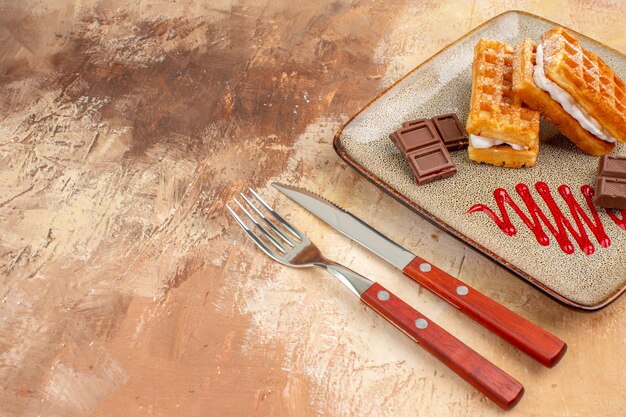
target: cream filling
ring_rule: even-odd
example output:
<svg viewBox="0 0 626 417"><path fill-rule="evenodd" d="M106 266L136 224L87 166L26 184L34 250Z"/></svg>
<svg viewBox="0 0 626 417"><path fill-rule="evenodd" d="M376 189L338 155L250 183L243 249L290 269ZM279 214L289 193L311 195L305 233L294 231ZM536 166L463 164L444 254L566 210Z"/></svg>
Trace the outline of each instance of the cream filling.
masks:
<svg viewBox="0 0 626 417"><path fill-rule="evenodd" d="M515 150L528 150L530 147L510 143L499 140L489 138L477 135L470 134L469 136L471 144L474 148L488 148L504 144L509 146Z"/></svg>
<svg viewBox="0 0 626 417"><path fill-rule="evenodd" d="M572 96L545 76L542 44L538 44L536 54L536 65L534 66L533 79L536 85L541 89L547 92L552 98L560 104L566 112L579 122L581 126L591 134L604 141L613 143L617 140L609 134L601 125L582 108L576 103Z"/></svg>

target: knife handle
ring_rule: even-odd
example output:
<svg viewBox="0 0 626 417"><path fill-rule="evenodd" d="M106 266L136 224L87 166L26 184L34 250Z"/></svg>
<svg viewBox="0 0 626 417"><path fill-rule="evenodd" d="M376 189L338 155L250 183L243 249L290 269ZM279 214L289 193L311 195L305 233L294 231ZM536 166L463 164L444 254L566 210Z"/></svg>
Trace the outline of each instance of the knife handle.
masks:
<svg viewBox="0 0 626 417"><path fill-rule="evenodd" d="M360 296L362 301L407 335L444 364L468 382L503 409L510 409L520 400L524 392L523 386L515 379L476 352L377 283L375 283Z"/></svg>
<svg viewBox="0 0 626 417"><path fill-rule="evenodd" d="M520 316L447 273L419 257L415 257L403 270L404 274L426 288L455 306L468 316L493 332L508 342L547 367L553 367L563 356L567 349L566 343L547 331Z"/></svg>

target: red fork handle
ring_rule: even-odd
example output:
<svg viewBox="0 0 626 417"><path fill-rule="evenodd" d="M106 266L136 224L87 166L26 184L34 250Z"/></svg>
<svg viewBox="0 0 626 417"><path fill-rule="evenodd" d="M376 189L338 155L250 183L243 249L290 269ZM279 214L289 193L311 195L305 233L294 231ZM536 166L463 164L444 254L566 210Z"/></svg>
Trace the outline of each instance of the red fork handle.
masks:
<svg viewBox="0 0 626 417"><path fill-rule="evenodd" d="M510 409L520 400L524 392L523 386L515 379L476 352L377 283L375 283L361 295L361 300L398 328L444 364L468 382L503 409Z"/></svg>
<svg viewBox="0 0 626 417"><path fill-rule="evenodd" d="M461 310L465 314L545 366L552 367L562 358L567 349L566 343L547 331L525 319L464 283L419 257L415 257L403 270L404 274Z"/></svg>

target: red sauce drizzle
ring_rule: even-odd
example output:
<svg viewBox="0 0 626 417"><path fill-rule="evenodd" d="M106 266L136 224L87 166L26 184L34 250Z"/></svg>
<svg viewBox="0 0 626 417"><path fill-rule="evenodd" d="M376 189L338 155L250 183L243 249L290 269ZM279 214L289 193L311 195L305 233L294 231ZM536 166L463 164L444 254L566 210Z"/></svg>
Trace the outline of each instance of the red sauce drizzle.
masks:
<svg viewBox="0 0 626 417"><path fill-rule="evenodd" d="M525 203L530 219L512 199L506 190L502 188L495 189L493 194L502 218L496 215L489 207L483 204L475 204L466 213L472 213L480 211L487 214L506 235L514 236L517 230L510 220L505 203L511 207L523 222L533 233L538 243L544 246L549 245L549 239L544 230L542 224L543 223L559 244L564 253L570 254L574 252L574 247L567 232L574 238L578 245L585 254L590 255L594 253L595 249L587 234L583 222L584 222L602 247L609 247L611 242L603 227L601 220L592 200L594 193L593 189L588 185L582 185L581 190L593 218L588 216L575 199L569 186L563 185L558 187L559 193L567 205L575 223L575 228L559 208L553 198L546 182L536 182L535 188L548 207L554 221L554 225L549 219L533 198L527 185L521 183L516 185L516 191ZM620 210L621 219L614 211L606 209L607 213L610 219L621 228L626 230L626 209Z"/></svg>

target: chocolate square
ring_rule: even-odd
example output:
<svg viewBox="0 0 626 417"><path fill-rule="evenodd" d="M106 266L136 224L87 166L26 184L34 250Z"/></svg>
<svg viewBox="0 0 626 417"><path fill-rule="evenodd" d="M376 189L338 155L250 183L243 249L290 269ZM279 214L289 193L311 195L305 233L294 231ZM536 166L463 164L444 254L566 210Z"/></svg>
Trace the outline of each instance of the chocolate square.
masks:
<svg viewBox="0 0 626 417"><path fill-rule="evenodd" d="M441 115L432 118L433 125L434 125L441 137L447 149L451 151L462 149L468 146L469 141L468 136L465 130L461 125L456 114L450 112L449 114Z"/></svg>
<svg viewBox="0 0 626 417"><path fill-rule="evenodd" d="M407 154L406 158L410 166L416 177L416 182L421 185L431 182L435 180L449 177L455 174L457 170L446 149L441 146L433 145Z"/></svg>
<svg viewBox="0 0 626 417"><path fill-rule="evenodd" d="M605 155L600 158L598 168L594 202L599 206L606 208L626 209L626 157Z"/></svg>
<svg viewBox="0 0 626 417"><path fill-rule="evenodd" d="M433 125L429 120L426 119L409 127L405 127L395 132L395 145L404 153L411 152L423 147L436 144L440 142L440 138L436 130Z"/></svg>

